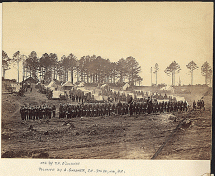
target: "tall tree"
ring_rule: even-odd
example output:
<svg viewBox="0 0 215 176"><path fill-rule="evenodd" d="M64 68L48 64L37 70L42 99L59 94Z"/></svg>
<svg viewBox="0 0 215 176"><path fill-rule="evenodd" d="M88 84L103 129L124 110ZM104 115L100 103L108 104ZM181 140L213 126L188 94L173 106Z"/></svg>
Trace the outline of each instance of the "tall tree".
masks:
<svg viewBox="0 0 215 176"><path fill-rule="evenodd" d="M111 79L111 83L114 83L115 85L115 82L117 74L117 63L116 62L112 62L110 66L110 70L111 68L110 73Z"/></svg>
<svg viewBox="0 0 215 176"><path fill-rule="evenodd" d="M157 84L157 73L159 69L159 65L156 63L154 68L154 72L152 73L155 73L156 77L156 86Z"/></svg>
<svg viewBox="0 0 215 176"><path fill-rule="evenodd" d="M73 77L73 73L75 69L77 61L75 60L77 59L76 56L75 57L72 53L68 55L70 56L67 57L69 64L68 62L69 66L69 69L71 73L71 81L73 84L73 79L74 81Z"/></svg>
<svg viewBox="0 0 215 176"><path fill-rule="evenodd" d="M34 51L32 51L29 55L27 59L25 61L25 67L29 70L30 76L31 77L35 79L37 79L37 72L39 65L39 61L37 57L37 53Z"/></svg>
<svg viewBox="0 0 215 176"><path fill-rule="evenodd" d="M127 67L126 71L127 69L129 83L132 85L134 85L134 80L138 75L141 70L141 66L140 68L139 64L134 57L130 56L126 58L126 69Z"/></svg>
<svg viewBox="0 0 215 176"><path fill-rule="evenodd" d="M126 77L127 72L126 68L127 70L126 65L127 67L126 60L123 58L121 58L117 63L117 71L119 75L118 78L119 76L119 82L121 82L122 83L124 78Z"/></svg>
<svg viewBox="0 0 215 176"><path fill-rule="evenodd" d="M208 85L210 84L212 77L212 69L208 62L207 61L202 65L201 70L202 76L205 76L205 84Z"/></svg>
<svg viewBox="0 0 215 176"><path fill-rule="evenodd" d="M10 62L11 60L8 56L6 52L2 50L2 66L3 74L3 78L5 78L5 74L6 70L9 70L10 69L9 65L10 67Z"/></svg>
<svg viewBox="0 0 215 176"><path fill-rule="evenodd" d="M42 75L42 78L46 84L47 83L50 82L52 78L52 74L51 69L53 64L51 59L49 55L50 54L44 53L46 54L43 54L39 61L41 71Z"/></svg>
<svg viewBox="0 0 215 176"><path fill-rule="evenodd" d="M172 85L175 85L175 74L180 72L181 68L180 70L180 66L177 62L176 64L176 61L173 61L164 71L169 77L171 74L172 78Z"/></svg>
<svg viewBox="0 0 215 176"><path fill-rule="evenodd" d="M14 53L13 56L13 61L17 62L17 64L18 76L17 74L18 78L17 80L19 83L19 64L21 60L20 53L20 51L18 51Z"/></svg>
<svg viewBox="0 0 215 176"><path fill-rule="evenodd" d="M185 66L189 69L189 70L191 74L191 85L193 85L193 71L198 68L197 64L193 61L192 61L190 62Z"/></svg>
<svg viewBox="0 0 215 176"><path fill-rule="evenodd" d="M51 62L52 65L53 79L56 79L56 77L57 73L56 75L57 63L58 59L57 54L53 53L50 53L49 55Z"/></svg>

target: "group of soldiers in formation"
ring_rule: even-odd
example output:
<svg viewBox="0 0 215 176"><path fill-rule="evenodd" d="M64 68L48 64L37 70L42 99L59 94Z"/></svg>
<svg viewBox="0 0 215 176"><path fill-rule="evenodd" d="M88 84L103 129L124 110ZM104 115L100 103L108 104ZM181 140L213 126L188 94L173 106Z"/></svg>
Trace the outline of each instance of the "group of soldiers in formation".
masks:
<svg viewBox="0 0 215 176"><path fill-rule="evenodd" d="M52 119L50 118L55 117L56 112L56 108L54 104L52 107L47 105L42 105L44 106L22 106L20 109L21 119L24 120L31 120L48 119Z"/></svg>
<svg viewBox="0 0 215 176"><path fill-rule="evenodd" d="M198 100L197 103L195 101L195 99L193 103L193 107L194 111L196 109L204 109L204 100L200 99L202 100Z"/></svg>
<svg viewBox="0 0 215 176"><path fill-rule="evenodd" d="M119 115L124 115L129 114L130 116L134 115L145 114L158 113L169 112L188 111L188 103L185 101L180 101L156 102L158 101L153 102L150 98L144 102L135 102L131 101L127 103L121 103L120 100L117 104L113 103L91 103L74 105L68 104L60 104L59 111L59 118L69 118L67 119L78 117L88 117L107 116L114 115L112 114ZM49 119L54 118L56 114L56 109L55 105L52 106L45 105L41 106L22 106L20 110L21 118L23 120L30 120ZM199 108L200 109L204 108L204 100L197 100L197 107L195 100L193 103L193 109Z"/></svg>
<svg viewBox="0 0 215 176"><path fill-rule="evenodd" d="M147 114L155 113L183 111L187 111L188 107L187 101L165 102L164 101L159 103L158 102L154 103L149 99L145 102L141 102L121 103L120 100L118 104L110 103L102 103L86 104L72 105L68 104L64 104L64 105L60 104L59 113L59 118L68 118L83 117L83 116L87 117L108 116L112 115L113 114L124 115L128 114L132 115Z"/></svg>

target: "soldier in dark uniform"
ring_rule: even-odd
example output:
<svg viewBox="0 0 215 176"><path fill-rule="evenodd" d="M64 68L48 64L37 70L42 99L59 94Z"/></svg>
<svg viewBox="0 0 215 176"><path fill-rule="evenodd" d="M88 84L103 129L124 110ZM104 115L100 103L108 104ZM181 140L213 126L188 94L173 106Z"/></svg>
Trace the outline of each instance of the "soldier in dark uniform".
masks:
<svg viewBox="0 0 215 176"><path fill-rule="evenodd" d="M128 110L129 106L126 102L125 107L125 114L128 114Z"/></svg>
<svg viewBox="0 0 215 176"><path fill-rule="evenodd" d="M46 107L43 109L45 109L45 113L44 118L47 118L48 116L48 112L49 114L48 110L48 106L44 106Z"/></svg>
<svg viewBox="0 0 215 176"><path fill-rule="evenodd" d="M22 105L20 109L21 119L24 120L25 120L24 113L24 107Z"/></svg>
<svg viewBox="0 0 215 176"><path fill-rule="evenodd" d="M89 109L90 111L89 116L92 117L93 117L93 110L94 112L93 107L92 105L89 105Z"/></svg>
<svg viewBox="0 0 215 176"><path fill-rule="evenodd" d="M80 115L80 106L78 104L76 107L76 117L79 117Z"/></svg>
<svg viewBox="0 0 215 176"><path fill-rule="evenodd" d="M110 113L112 116L113 112L115 115L115 104L113 103L110 108Z"/></svg>
<svg viewBox="0 0 215 176"><path fill-rule="evenodd" d="M70 109L71 109L70 112L71 118L74 118L75 113L74 112L74 105L72 105Z"/></svg>
<svg viewBox="0 0 215 176"><path fill-rule="evenodd" d="M71 119L71 105L68 105L67 110L67 118L70 119Z"/></svg>
<svg viewBox="0 0 215 176"><path fill-rule="evenodd" d="M51 117L51 108L48 104L46 108L47 110L46 109L47 113L46 116L49 120Z"/></svg>
<svg viewBox="0 0 215 176"><path fill-rule="evenodd" d="M38 107L34 106L33 111L33 119L36 120L37 120L37 115L36 117L37 113L37 108Z"/></svg>
<svg viewBox="0 0 215 176"><path fill-rule="evenodd" d="M79 116L77 117L81 117L83 112L83 105L80 105L79 108Z"/></svg>
<svg viewBox="0 0 215 176"><path fill-rule="evenodd" d="M170 112L173 112L173 102L170 102Z"/></svg>
<svg viewBox="0 0 215 176"><path fill-rule="evenodd" d="M28 108L29 119L31 120L32 118L32 114L33 116L32 112L33 113L32 107L30 105Z"/></svg>
<svg viewBox="0 0 215 176"><path fill-rule="evenodd" d="M117 114L120 115L121 113L121 108L122 104L119 100L119 102L116 107L117 109Z"/></svg>
<svg viewBox="0 0 215 176"><path fill-rule="evenodd" d="M186 101L184 101L184 110L187 111L188 109L188 105Z"/></svg>
<svg viewBox="0 0 215 176"><path fill-rule="evenodd" d="M92 117L96 117L96 105L94 104L92 104Z"/></svg>
<svg viewBox="0 0 215 176"><path fill-rule="evenodd" d="M46 111L45 113L46 108L45 110L45 105L43 105L42 108L42 118L45 118L46 116Z"/></svg>
<svg viewBox="0 0 215 176"><path fill-rule="evenodd" d="M86 105L83 105L82 112L82 116L86 116Z"/></svg>
<svg viewBox="0 0 215 176"><path fill-rule="evenodd" d="M59 118L62 118L63 116L63 106L64 105L60 104L59 111Z"/></svg>
<svg viewBox="0 0 215 176"><path fill-rule="evenodd" d="M196 103L194 99L193 106L194 111L196 108Z"/></svg>
<svg viewBox="0 0 215 176"><path fill-rule="evenodd" d="M135 108L135 112L137 116L139 113L139 103L135 103L136 107Z"/></svg>
<svg viewBox="0 0 215 176"><path fill-rule="evenodd" d="M201 103L199 99L197 102L197 108L200 109L201 107Z"/></svg>
<svg viewBox="0 0 215 176"><path fill-rule="evenodd" d="M109 116L109 111L110 107L109 109L109 104L105 104L105 112L106 116Z"/></svg>
<svg viewBox="0 0 215 176"><path fill-rule="evenodd" d="M133 104L132 101L129 105L129 111L131 117L133 114Z"/></svg>
<svg viewBox="0 0 215 176"><path fill-rule="evenodd" d="M159 110L159 106L158 102L156 102L155 107L155 112L156 114Z"/></svg>
<svg viewBox="0 0 215 176"><path fill-rule="evenodd" d="M102 116L106 115L105 114L105 105L103 103L101 107L102 112Z"/></svg>
<svg viewBox="0 0 215 176"><path fill-rule="evenodd" d="M205 106L204 108L205 104L203 98L201 101L201 109L202 107L204 111L205 110Z"/></svg>
<svg viewBox="0 0 215 176"><path fill-rule="evenodd" d="M165 107L164 102L163 100L160 106L160 113L163 113L164 111L164 105Z"/></svg>
<svg viewBox="0 0 215 176"><path fill-rule="evenodd" d="M178 108L177 102L175 102L174 105L174 112L177 112Z"/></svg>
<svg viewBox="0 0 215 176"><path fill-rule="evenodd" d="M53 118L55 118L56 108L54 104L52 107Z"/></svg>
<svg viewBox="0 0 215 176"><path fill-rule="evenodd" d="M144 112L144 106L142 101L140 104L140 114L143 114Z"/></svg>
<svg viewBox="0 0 215 176"><path fill-rule="evenodd" d="M41 104L38 108L38 113L39 119L42 119L42 109Z"/></svg>

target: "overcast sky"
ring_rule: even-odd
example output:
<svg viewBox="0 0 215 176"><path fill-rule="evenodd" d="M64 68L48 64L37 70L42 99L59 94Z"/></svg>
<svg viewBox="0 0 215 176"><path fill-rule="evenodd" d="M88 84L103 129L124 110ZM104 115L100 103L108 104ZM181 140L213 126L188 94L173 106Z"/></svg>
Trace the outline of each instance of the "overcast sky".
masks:
<svg viewBox="0 0 215 176"><path fill-rule="evenodd" d="M164 82L171 85L171 78L164 73L165 68L174 60L180 65L182 70L176 77L176 84L180 77L182 84L190 84L190 78L186 64L193 60L200 68L194 71L194 84L200 83L204 83L204 78L201 74L201 65L207 60L212 67L213 51L213 3L204 3L198 2L192 3L159 3L3 3L3 50L11 57L18 49L22 54L29 55L31 51L36 51L40 58L45 52L50 53L56 53L60 59L63 54L67 55L73 53L79 60L81 56L94 54L105 58L109 58L112 62L130 56L134 56L141 66L142 70L140 75L143 79L143 85L151 85L150 67L151 69L157 62L159 66L158 83ZM6 72L6 78L17 78L15 68ZM155 78L153 74L153 81L155 84Z"/></svg>

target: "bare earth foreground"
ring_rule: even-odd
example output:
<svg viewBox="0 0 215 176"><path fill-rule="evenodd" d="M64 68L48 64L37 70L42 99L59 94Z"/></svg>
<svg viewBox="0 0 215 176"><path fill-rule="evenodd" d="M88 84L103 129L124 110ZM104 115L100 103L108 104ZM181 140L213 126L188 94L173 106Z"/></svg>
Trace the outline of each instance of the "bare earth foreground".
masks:
<svg viewBox="0 0 215 176"><path fill-rule="evenodd" d="M184 113L166 114L131 116L91 117L86 117L70 119L57 119L59 118L37 120L21 121L19 110L20 106L25 104L38 105L44 103L57 105L57 111L59 106L60 101L56 100L49 100L42 94L33 89L32 93L26 93L24 97L20 97L10 94L2 94L2 100L1 153L1 158L46 158L79 159L87 158L88 159L98 158L105 159L150 159L157 153L156 159L210 160L211 156L211 126L212 116L211 108L212 96L208 95L204 96L206 111L195 111ZM188 102L192 100L193 94L183 95ZM161 146L163 149L157 152ZM29 128L32 124L33 128ZM182 119L184 122L180 123Z"/></svg>

